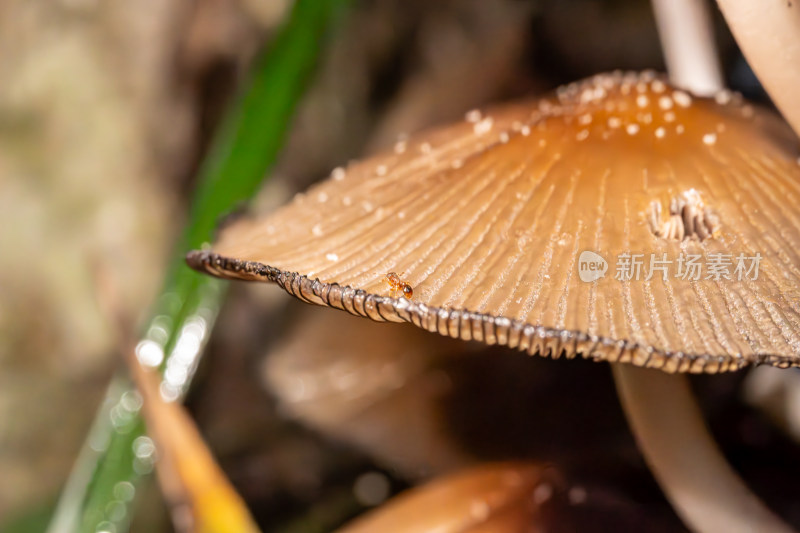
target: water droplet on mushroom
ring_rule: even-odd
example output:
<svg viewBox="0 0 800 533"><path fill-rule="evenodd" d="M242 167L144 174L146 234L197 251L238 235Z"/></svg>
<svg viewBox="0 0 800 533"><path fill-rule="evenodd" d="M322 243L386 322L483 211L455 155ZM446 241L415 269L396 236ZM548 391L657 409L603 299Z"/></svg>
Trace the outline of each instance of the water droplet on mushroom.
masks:
<svg viewBox="0 0 800 533"><path fill-rule="evenodd" d="M337 254L333 253L327 253L326 255L326 259L330 261L338 261L339 258Z"/></svg>
<svg viewBox="0 0 800 533"><path fill-rule="evenodd" d="M475 132L475 135L483 135L491 131L494 120L492 117L486 117L486 118L477 123L473 126L472 131Z"/></svg>
<svg viewBox="0 0 800 533"><path fill-rule="evenodd" d="M474 519L482 521L488 519L490 511L490 506L486 501L482 500L476 500L470 503L470 514Z"/></svg>
<svg viewBox="0 0 800 533"><path fill-rule="evenodd" d="M465 115L465 120L473 124L477 123L481 120L482 116L480 110L475 109L468 111Z"/></svg>
<svg viewBox="0 0 800 533"><path fill-rule="evenodd" d="M687 108L691 105L692 101L691 96L687 93L683 91L678 90L674 91L672 96L675 103L681 107Z"/></svg>
<svg viewBox="0 0 800 533"><path fill-rule="evenodd" d="M714 96L716 103L720 105L727 105L731 100L731 92L728 90L723 89L723 90L717 92Z"/></svg>

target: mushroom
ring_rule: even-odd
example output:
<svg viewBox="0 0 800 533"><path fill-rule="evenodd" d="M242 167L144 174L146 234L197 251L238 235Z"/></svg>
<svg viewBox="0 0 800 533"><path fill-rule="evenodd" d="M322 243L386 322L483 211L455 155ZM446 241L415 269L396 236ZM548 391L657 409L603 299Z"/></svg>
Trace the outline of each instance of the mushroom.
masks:
<svg viewBox="0 0 800 533"><path fill-rule="evenodd" d="M655 74L615 72L562 87L551 97L468 113L463 122L398 142L390 152L333 172L331 177L266 217L240 221L226 230L211 250L190 252L187 262L196 269L225 278L274 282L304 301L333 307L378 321L407 322L445 336L507 346L533 354L630 364L669 372L715 373L740 369L748 365L800 366L800 313L795 292L800 280L800 219L784 202L797 202L800 186L795 137L779 119L724 90L711 98L697 98ZM675 478L658 476L682 516L699 531L717 531L729 519L745 528L768 524L783 528L742 484L699 498L693 486L675 485ZM661 454L667 462L653 468L677 472L680 483L709 456L705 489L717 491L720 479L737 481L711 443L689 438L682 454ZM661 431L703 429L696 411L678 401ZM627 404L653 405L652 391L620 387ZM409 299L386 282L391 272L413 290ZM711 509L722 495L731 497L732 510ZM698 505L688 513L679 492Z"/></svg>
<svg viewBox="0 0 800 533"><path fill-rule="evenodd" d="M468 456L447 432L437 415L436 402L446 393L449 384L446 376L434 367L434 361L451 353L464 355L462 343L449 339L433 336L412 327L388 328L341 313L312 313L310 309L296 317L292 328L264 360L263 373L270 391L276 396L281 411L337 440L347 442L371 453L379 463L412 478L437 474L470 464L474 459Z"/></svg>
<svg viewBox="0 0 800 533"><path fill-rule="evenodd" d="M342 528L336 533L407 532L430 531L445 533L462 533L530 531L537 532L545 531L541 507L550 497L559 481L558 472L553 469L528 463L497 463L476 466L436 480L424 486L413 489L395 498L386 505L359 518Z"/></svg>
<svg viewBox="0 0 800 533"><path fill-rule="evenodd" d="M794 0L766 2L753 2L746 0L717 0L720 8L737 42L760 80L785 118L792 126L795 132L800 133L800 105L797 100L797 92L800 80L800 5Z"/></svg>

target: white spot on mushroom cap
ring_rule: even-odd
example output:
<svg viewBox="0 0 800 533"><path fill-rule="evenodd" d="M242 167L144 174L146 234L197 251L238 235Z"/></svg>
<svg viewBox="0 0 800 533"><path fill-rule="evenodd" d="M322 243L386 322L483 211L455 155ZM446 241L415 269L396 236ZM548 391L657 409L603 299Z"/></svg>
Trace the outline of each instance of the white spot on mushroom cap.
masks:
<svg viewBox="0 0 800 533"><path fill-rule="evenodd" d="M474 124L473 130L476 135L482 135L488 132L492 129L493 123L493 119L490 117L486 117L486 118Z"/></svg>
<svg viewBox="0 0 800 533"><path fill-rule="evenodd" d="M686 108L690 106L692 102L692 99L690 95L684 91L678 90L673 92L672 97L676 104L682 107Z"/></svg>
<svg viewBox="0 0 800 533"><path fill-rule="evenodd" d="M346 173L345 169L341 167L337 167L332 171L331 175L334 180L339 181L343 180L345 177Z"/></svg>
<svg viewBox="0 0 800 533"><path fill-rule="evenodd" d="M470 503L470 513L471 517L477 520L481 521L486 520L489 516L490 510L490 506L486 501L480 500L476 500Z"/></svg>
<svg viewBox="0 0 800 533"><path fill-rule="evenodd" d="M375 171L378 176L382 176L386 175L387 171L387 169L386 165L380 165L378 166L377 166Z"/></svg>
<svg viewBox="0 0 800 533"><path fill-rule="evenodd" d="M714 96L716 103L720 105L726 105L731 102L731 91L723 89L717 92Z"/></svg>
<svg viewBox="0 0 800 533"><path fill-rule="evenodd" d="M663 81L656 79L651 84L651 91L658 94L664 92L666 89L666 85Z"/></svg>
<svg viewBox="0 0 800 533"><path fill-rule="evenodd" d="M640 128L638 124L629 124L626 126L626 130L629 135L634 135L638 133Z"/></svg>
<svg viewBox="0 0 800 533"><path fill-rule="evenodd" d="M330 261L338 261L339 258L337 254L335 253L327 253L326 255L326 259Z"/></svg>
<svg viewBox="0 0 800 533"><path fill-rule="evenodd" d="M465 115L465 120L471 123L476 123L480 121L482 117L480 110L475 109L468 111Z"/></svg>
<svg viewBox="0 0 800 533"><path fill-rule="evenodd" d="M715 144L717 139L717 135L714 133L709 133L704 135L702 139L704 144L705 144L710 146Z"/></svg>
<svg viewBox="0 0 800 533"><path fill-rule="evenodd" d="M672 98L666 95L659 97L658 103L659 107L663 110L668 110L672 108L673 106L673 102Z"/></svg>

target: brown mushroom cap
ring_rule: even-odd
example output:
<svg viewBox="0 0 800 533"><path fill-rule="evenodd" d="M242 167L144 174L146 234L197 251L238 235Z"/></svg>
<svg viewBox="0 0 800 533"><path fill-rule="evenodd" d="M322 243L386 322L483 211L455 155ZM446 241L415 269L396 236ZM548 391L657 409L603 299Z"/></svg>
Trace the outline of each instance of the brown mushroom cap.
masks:
<svg viewBox="0 0 800 533"><path fill-rule="evenodd" d="M468 112L465 121L397 144L391 152L334 171L331 177L267 217L239 222L226 230L211 252L192 252L187 259L192 267L226 278L273 281L307 302L335 307L376 320L405 321L443 335L506 345L533 353L624 362L670 371L715 372L738 369L748 364L800 365L800 257L800 213L793 209L800 197L800 173L794 136L778 119L726 92L712 99L694 98L654 74L605 74L559 89L555 97L503 107L486 114ZM609 263L605 277L586 283L579 278L579 258L584 251L596 252ZM696 282L675 277L681 255L698 254L704 261L701 277ZM620 256L642 253L641 279L616 280ZM760 253L759 273L739 280L734 270L740 254L748 259ZM413 288L413 298L394 297L384 277L394 271ZM730 279L706 279L712 254L723 254ZM659 273L645 281L651 255L669 260L667 281Z"/></svg>

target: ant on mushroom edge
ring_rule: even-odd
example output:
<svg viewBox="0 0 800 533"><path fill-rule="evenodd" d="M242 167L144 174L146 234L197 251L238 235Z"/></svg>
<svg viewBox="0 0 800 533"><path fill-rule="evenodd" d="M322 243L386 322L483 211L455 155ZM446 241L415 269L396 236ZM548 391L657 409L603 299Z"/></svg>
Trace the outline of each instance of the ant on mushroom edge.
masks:
<svg viewBox="0 0 800 533"><path fill-rule="evenodd" d="M409 283L403 280L394 272L388 272L383 280L390 284L392 297L396 297L398 291L404 298L411 299L413 296L413 288Z"/></svg>

